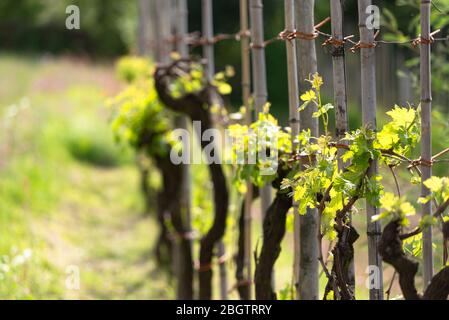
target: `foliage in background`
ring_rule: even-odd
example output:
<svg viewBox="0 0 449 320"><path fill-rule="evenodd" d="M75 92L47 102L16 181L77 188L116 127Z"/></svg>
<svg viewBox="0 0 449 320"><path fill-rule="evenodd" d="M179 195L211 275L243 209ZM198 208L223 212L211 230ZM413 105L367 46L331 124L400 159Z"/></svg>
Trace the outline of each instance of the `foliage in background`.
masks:
<svg viewBox="0 0 449 320"><path fill-rule="evenodd" d="M130 163L129 152L115 145L101 107L104 100L103 89L96 86L73 84L86 74L87 66L82 68L59 61L46 62L9 56L0 56L0 74L9 75L12 69L21 74L12 78L6 76L1 79L2 87L0 91L0 229L0 299L58 299L67 298L65 265L61 265L59 250L70 242L59 234L65 223L73 217L86 217L82 224L70 224L70 229L86 239L90 239L84 228L88 221L92 222L97 214L101 216L106 211L105 219L112 219L111 214L101 201L106 201L103 196L112 189L98 186L102 174L116 170L120 179L117 186L129 185L129 176L134 183L133 172L120 176L124 167L117 166ZM118 209L140 203L134 198L123 195L114 199L113 206ZM86 291L93 285L89 277L91 272L85 267L83 281ZM57 81L58 87L48 85L44 78L48 80L51 75L53 84ZM72 76L71 80L59 81L61 74ZM97 68L89 66L89 74L98 72ZM62 252L71 259L73 252ZM108 164L108 170L97 167ZM138 206L132 212L140 213Z"/></svg>
<svg viewBox="0 0 449 320"><path fill-rule="evenodd" d="M383 7L383 14L382 25L386 32L382 35L386 40L399 41L409 41L415 39L420 33L420 5L419 1L411 0L397 0ZM434 104L441 108L445 108L444 104L447 100L449 96L449 84L446 80L449 76L449 67L447 63L447 58L449 54L449 43L446 41L441 41L432 46L432 88L434 95ZM446 37L449 31L449 0L439 0L437 1L432 1L431 27L433 31L440 29L442 30L434 36L435 38ZM417 80L419 73L419 47L406 46L402 48L407 58L405 66L413 72L412 77L416 78L413 82L415 91L419 94L419 83Z"/></svg>
<svg viewBox="0 0 449 320"><path fill-rule="evenodd" d="M159 156L166 156L174 143L171 139L171 119L165 108L160 102L154 86L154 80L150 76L154 67L150 61L144 58L132 57L127 57L120 59L117 65L117 71L120 78L128 82L128 86L114 98L108 101L108 105L112 107L113 113L111 126L117 141L133 147L137 151L145 151L148 156L158 155Z"/></svg>
<svg viewBox="0 0 449 320"><path fill-rule="evenodd" d="M137 10L135 1L121 0L117 1L99 0L23 0L19 1L11 0L1 0L0 5L0 42L3 49L20 50L31 52L49 52L53 53L86 54L102 57L109 57L124 54L133 46L135 35ZM65 8L69 5L78 5L81 13L81 30L67 30L65 24L67 16Z"/></svg>
<svg viewBox="0 0 449 320"><path fill-rule="evenodd" d="M258 120L250 125L233 124L228 127L230 137L234 142L229 156L232 163L236 164L236 170L234 179L237 189L244 193L246 192L246 181L249 180L256 186L261 187L267 183L271 183L277 176L276 168L278 160L281 164L292 151L291 136L289 132L289 128L284 129L278 125L278 120L269 113L269 103L264 107L264 111L258 115ZM270 157L262 158L261 156L264 152L271 155L278 154L277 158ZM253 163L247 159L254 159ZM274 172L269 172L270 169L274 169Z"/></svg>

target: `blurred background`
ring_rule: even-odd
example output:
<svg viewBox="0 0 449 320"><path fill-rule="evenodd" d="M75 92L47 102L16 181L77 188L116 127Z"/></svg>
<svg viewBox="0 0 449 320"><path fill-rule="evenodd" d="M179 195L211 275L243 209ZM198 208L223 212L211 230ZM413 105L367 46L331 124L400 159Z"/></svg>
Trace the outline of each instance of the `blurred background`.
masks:
<svg viewBox="0 0 449 320"><path fill-rule="evenodd" d="M51 56L69 56L97 61L108 61L124 54L137 52L138 9L137 0L62 0L58 1L44 0L4 0L0 5L0 46L2 51ZM410 46L388 45L379 44L377 60L378 97L380 106L389 107L396 103L416 102L418 51ZM389 40L394 39L401 40L415 38L419 32L419 14L418 2L414 0L396 0L394 1L372 1L381 8L382 16L380 37ZM268 47L266 55L267 59L270 101L281 118L283 117L282 106L287 105L284 43L280 42ZM239 32L239 1L214 1L214 26L216 34ZM433 79L435 104L442 106L446 103L449 86L443 79L449 71L444 62L447 55L447 43L437 43ZM266 39L274 37L284 28L283 2L273 0L266 0L264 14ZM217 69L222 69L227 65L232 65L239 70L240 58L240 47L237 41L224 41L216 45L216 59ZM359 110L360 90L359 58L357 54L347 54L348 79L351 83L348 94L353 108ZM344 4L345 10L345 33L349 35L357 35L357 0L345 0ZM434 1L433 26L441 29L443 34L448 21L447 10L448 0ZM73 3L80 8L82 25L80 30L68 30L65 26L65 8ZM201 31L201 1L189 0L189 32ZM326 79L330 79L332 70L329 51L318 43L319 71ZM328 3L324 1L316 1L316 21L319 22L330 15ZM240 96L239 79L237 75L232 81L235 89L232 96L233 105L238 105ZM330 32L330 23L321 28L325 32ZM201 55L201 48L195 48L191 53ZM329 96L333 89L330 82L326 89Z"/></svg>
<svg viewBox="0 0 449 320"><path fill-rule="evenodd" d="M138 7L136 0L1 0L0 5L0 298L36 299L43 298L156 298L174 298L174 291L169 275L157 268L152 259L152 249L156 234L155 220L142 213L145 207L139 190L139 174L135 167L135 157L130 150L115 144L108 123L110 114L103 102L124 87L115 75L114 62L123 55L137 54ZM376 52L378 105L380 124L386 119L385 111L396 105L419 105L419 50L409 46L380 44ZM432 61L434 106L433 147L437 151L448 145L449 124L447 119L449 86L448 42L438 42L433 47ZM380 39L392 40L414 39L419 33L419 9L417 0L394 0L388 1L373 1L382 11ZM266 48L269 97L273 112L285 126L288 113L288 103L285 43L277 42ZM230 64L236 68L236 76L230 81L234 89L229 99L231 107L237 110L241 104L240 75L240 43L231 40L218 43L215 48L217 71ZM348 91L351 127L356 129L361 123L360 90L360 56L347 52ZM215 34L239 32L239 4L237 0L214 0L214 20ZM211 207L205 168L195 168L194 214L200 221ZM265 38L272 38L284 29L283 0L265 0ZM318 68L324 79L326 100L332 101L332 61L328 51L317 39ZM441 35L448 34L449 0L434 1L432 21L433 29L442 28ZM277 266L278 272L277 286L280 291L290 281L291 265L291 246L287 243ZM356 0L345 0L345 33L358 39ZM201 30L201 0L189 0L189 32ZM81 30L67 30L65 25L67 5L78 5L81 13ZM367 297L364 286L366 243L361 240L357 266L362 297ZM330 16L328 1L316 0L316 22ZM155 171L149 177L151 187L158 188L159 177ZM230 222L228 241L235 241L235 220ZM447 167L435 167L436 174L448 174ZM191 54L201 55L201 48L195 48ZM364 229L363 216L356 222ZM330 24L320 30L329 32ZM231 209L237 216L235 204Z"/></svg>

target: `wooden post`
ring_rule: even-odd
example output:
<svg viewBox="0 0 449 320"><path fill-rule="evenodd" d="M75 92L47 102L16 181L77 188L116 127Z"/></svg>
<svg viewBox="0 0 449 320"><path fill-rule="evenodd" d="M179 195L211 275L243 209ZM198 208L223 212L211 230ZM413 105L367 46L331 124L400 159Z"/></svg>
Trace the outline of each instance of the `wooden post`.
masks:
<svg viewBox="0 0 449 320"><path fill-rule="evenodd" d="M268 98L266 72L266 65L264 41L263 11L263 5L262 0L250 0L250 16L251 28L252 50L253 83L254 88L253 88L255 111L256 113L260 113Z"/></svg>
<svg viewBox="0 0 449 320"><path fill-rule="evenodd" d="M375 60L375 47L370 48L361 48L361 82L362 104L363 124L374 130L377 130L376 111L376 89ZM372 222L372 217L378 214L379 209L371 205L366 200L367 227L369 264L370 276L373 276L374 282L370 283L370 300L383 300L383 278L382 261L378 249L381 232L381 226L379 222ZM368 28L367 23L370 13L366 12L368 7L372 4L371 0L358 0L359 24L360 41L365 44L370 44L374 42L374 30ZM376 175L378 171L378 164L374 160L368 173L370 177Z"/></svg>
<svg viewBox="0 0 449 320"><path fill-rule="evenodd" d="M214 34L213 21L213 7L212 0L202 0L202 33L204 38L207 39L206 44L203 45L203 55L206 60L206 73L209 81L213 80L215 73L215 69L214 46L209 40L213 39ZM225 261L222 261L219 265L220 287L220 296L222 300L226 300L228 296L227 271ZM225 246L221 239L217 244L217 253L219 258L224 257L226 253Z"/></svg>
<svg viewBox="0 0 449 320"><path fill-rule="evenodd" d="M191 240L185 239L183 241L188 241L189 245L184 246L178 244L176 247L179 265L177 266L178 276L178 299L193 299L193 269L192 250L193 245ZM188 46L184 40L188 33L188 9L186 0L176 0L175 4L176 20L176 38L177 36L176 49L182 58L189 58L189 53ZM183 173L181 199L183 230L187 230L188 234L192 230L191 221L191 186L192 184L190 166L186 164L183 167ZM177 126L182 129L189 130L188 121L188 116L177 116L176 121ZM188 141L183 147L190 149L190 144ZM189 282L187 283L179 283L181 282Z"/></svg>
<svg viewBox="0 0 449 320"><path fill-rule="evenodd" d="M421 94L421 112L422 116L421 127L422 134L421 141L421 159L430 161L432 154L431 127L431 111L432 103L431 80L431 59L430 28L431 0L421 0L421 39L425 39L421 41L420 52L420 57L421 61L420 68ZM423 267L424 287L427 287L433 276L433 267L432 236L432 228L429 226L423 230ZM423 182L432 176L432 168L425 164L421 165L422 177ZM430 201L422 205L422 216L430 215L432 210L432 203ZM424 197L430 195L430 190L422 183L421 188L421 196Z"/></svg>
<svg viewBox="0 0 449 320"><path fill-rule="evenodd" d="M212 0L202 0L202 37L210 41L213 37L214 30L213 25L213 7ZM206 72L210 80L212 80L214 76L215 70L214 45L208 41L206 41L207 43L203 45L203 57L207 60L206 65Z"/></svg>
<svg viewBox="0 0 449 320"><path fill-rule="evenodd" d="M336 113L336 137L339 139L343 138L349 130L348 120L347 99L346 78L345 55L344 44L339 46L335 45L332 49L333 73L334 102ZM331 8L331 21L332 37L337 41L344 41L344 36L343 29L344 23L342 1L340 0L335 0L330 2ZM354 261L351 261L351 263L347 277L353 292L355 292L355 272ZM340 157L344 152L343 150L339 150L339 156L338 163L340 171L344 169L345 165Z"/></svg>
<svg viewBox="0 0 449 320"><path fill-rule="evenodd" d="M186 36L188 35L188 13L187 0L176 0L176 34L177 38L176 47L178 52L182 58L188 58L189 54L189 49L187 43L184 41Z"/></svg>
<svg viewBox="0 0 449 320"><path fill-rule="evenodd" d="M250 0L250 18L251 28L252 50L252 64L253 86L254 103L256 118L258 118L258 114L262 111L263 107L267 102L268 95L267 90L266 67L264 40L263 13L263 5L262 0ZM260 189L261 201L261 207L263 218L272 201L272 189L270 185L266 185Z"/></svg>
<svg viewBox="0 0 449 320"><path fill-rule="evenodd" d="M139 56L148 57L148 56L152 59L157 59L157 52L156 39L154 36L153 37L157 21L152 19L152 11L154 11L154 1L150 0L137 0L138 18L138 23L136 36L137 40L137 53ZM136 162L138 166L141 180L141 188L145 197L145 210L147 214L153 206L150 199L150 192L148 183L149 170L140 158L145 156L138 155L136 158Z"/></svg>
<svg viewBox="0 0 449 320"><path fill-rule="evenodd" d="M296 139L299 133L299 113L298 109L299 105L299 93L297 67L296 45L296 41L286 41L287 65L288 84L289 106L289 119L291 130L291 135L293 143L293 150L296 150L297 146ZM294 280L296 291L296 299L299 299L299 273L300 259L299 261L300 243L299 233L300 225L299 216L297 203L293 202L294 226L294 264L293 268L294 276ZM285 30L288 32L292 32L296 29L295 20L295 5L294 0L284 0Z"/></svg>
<svg viewBox="0 0 449 320"><path fill-rule="evenodd" d="M149 0L137 0L138 16L137 40L138 46L138 54L141 56L145 56L149 55L152 50L154 42L151 36L152 34L152 28L150 26L151 21L150 14L151 9L150 6L151 4Z"/></svg>
<svg viewBox="0 0 449 320"><path fill-rule="evenodd" d="M250 51L249 39L246 33L249 29L248 16L248 0L240 0L240 18L241 42L242 76L241 80L243 104L246 108L246 116L245 121L248 126L253 122L252 114L249 103L251 93L250 56ZM244 202L244 253L245 279L247 283L247 297L241 297L244 299L250 300L252 297L252 261L253 257L252 246L252 215L251 211L253 198L253 185L249 180L247 183L247 191Z"/></svg>
<svg viewBox="0 0 449 320"><path fill-rule="evenodd" d="M158 32L159 36L158 43L159 51L158 55L159 57L158 61L164 63L170 62L170 44L168 40L172 34L171 31L172 31L171 6L171 1L163 0L156 0L156 9L158 17Z"/></svg>
<svg viewBox="0 0 449 320"><path fill-rule="evenodd" d="M318 254L318 232L320 227L318 224L318 213L316 209L308 209L306 214L300 217L300 248L299 287L299 298L302 300L317 300L319 295L318 271L319 267ZM300 92L305 92L307 89L305 81L311 75L317 72L317 59L316 54L315 41L298 39L298 62L299 84ZM314 0L296 0L295 4L297 31L309 34L314 33ZM300 129L310 129L312 136L318 137L319 133L318 119L311 117L316 108L311 105L300 113Z"/></svg>
<svg viewBox="0 0 449 320"><path fill-rule="evenodd" d="M149 27L151 31L151 42L149 43L151 48L153 60L157 62L161 62L162 46L162 34L161 36L162 23L160 14L157 14L161 8L160 0L149 0L149 10L150 16ZM140 0L138 1L144 1Z"/></svg>
<svg viewBox="0 0 449 320"><path fill-rule="evenodd" d="M149 21L144 24L148 34L147 38L148 37L146 45L149 49L148 50L150 56L155 62L158 54L157 44L158 34L159 31L157 26L156 26L158 19L157 15L156 8L155 0L146 0L147 4L146 4L148 12L148 17ZM144 0L139 0L142 1Z"/></svg>
<svg viewBox="0 0 449 320"><path fill-rule="evenodd" d="M343 138L348 130L349 129L348 122L347 102L346 79L345 54L344 45L339 46L334 46L332 51L333 71L334 101L336 113L336 134L337 138ZM341 0L334 1L331 1L331 20L332 36L336 41L344 41L343 28L343 13ZM340 167L344 167L342 163L339 163Z"/></svg>
<svg viewBox="0 0 449 320"><path fill-rule="evenodd" d="M172 37L173 23L172 14L173 4L171 0L156 0L156 7L158 14L158 21L159 33L160 37L158 41L159 53L159 58L158 62L165 63L163 64L170 62L171 45L169 41L170 37ZM171 260L171 267L173 275L179 275L181 271L179 264L180 257L178 253L180 249L176 239L172 239ZM180 291L178 286L177 295L179 296ZM182 285L182 284L178 282L178 285Z"/></svg>
<svg viewBox="0 0 449 320"><path fill-rule="evenodd" d="M253 88L255 115L257 120L259 113L263 111L263 107L267 102L268 96L267 87L265 50L264 41L263 9L263 4L262 0L250 0L250 14L252 49L252 64ZM260 193L262 217L264 218L267 211L272 201L272 189L270 185L266 185L261 188ZM275 276L273 276L272 278L274 283Z"/></svg>

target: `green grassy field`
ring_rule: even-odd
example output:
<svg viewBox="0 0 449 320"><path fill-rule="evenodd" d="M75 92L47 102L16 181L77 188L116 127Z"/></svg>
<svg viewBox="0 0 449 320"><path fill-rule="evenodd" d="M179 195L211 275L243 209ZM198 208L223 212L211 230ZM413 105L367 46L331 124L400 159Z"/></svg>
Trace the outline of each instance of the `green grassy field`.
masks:
<svg viewBox="0 0 449 320"><path fill-rule="evenodd" d="M114 81L113 69L108 66L93 66L78 61L25 58L20 59L13 56L0 56L0 267L0 298L15 299L39 299L43 298L70 299L170 298L174 295L165 275L157 270L151 257L153 244L158 231L152 218L143 214L143 205L139 190L139 177L130 152L115 145L108 124L108 112L103 106L106 98L117 91L119 84ZM79 290L71 284L72 276L79 272Z"/></svg>

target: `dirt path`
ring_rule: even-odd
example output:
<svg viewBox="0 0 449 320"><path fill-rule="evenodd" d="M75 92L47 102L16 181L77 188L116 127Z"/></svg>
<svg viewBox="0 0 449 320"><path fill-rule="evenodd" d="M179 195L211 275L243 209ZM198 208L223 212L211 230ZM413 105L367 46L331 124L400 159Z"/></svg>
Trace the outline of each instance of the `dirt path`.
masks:
<svg viewBox="0 0 449 320"><path fill-rule="evenodd" d="M152 218L143 216L137 188L138 184L137 175L133 168L102 169L78 165L69 171L69 190L64 190L65 199L61 202L57 214L48 219L43 219L39 225L40 232L48 244L46 252L48 258L61 270L61 282L65 287L63 299L158 299L171 297L165 274L157 272L151 253L157 230ZM77 275L79 275L79 290L77 286Z"/></svg>

